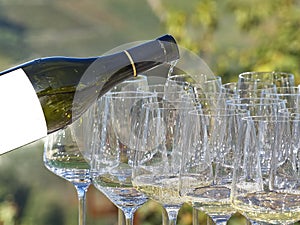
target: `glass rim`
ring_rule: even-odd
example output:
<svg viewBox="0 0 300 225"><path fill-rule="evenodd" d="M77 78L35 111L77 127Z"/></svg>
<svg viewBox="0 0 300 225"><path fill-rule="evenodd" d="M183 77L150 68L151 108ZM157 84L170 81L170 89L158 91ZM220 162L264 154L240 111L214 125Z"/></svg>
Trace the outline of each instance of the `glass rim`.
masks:
<svg viewBox="0 0 300 225"><path fill-rule="evenodd" d="M245 78L242 76L247 75L254 75L252 74L261 75L283 75L289 78L294 77L294 74L289 72L279 71L246 71L248 72L243 72L238 75L238 77L243 78Z"/></svg>
<svg viewBox="0 0 300 225"><path fill-rule="evenodd" d="M226 98L226 96L228 93L221 91L215 91L209 92L211 91L205 91L207 92L203 92L198 94L196 92L187 92L182 95L182 97L187 97L192 96L190 97L201 99L210 99L214 100L213 99L217 100L219 98L215 98L215 96L220 96L221 100L222 98ZM194 96L200 95L199 94L201 94L205 95L205 97L192 97ZM195 88L200 88L201 87L197 87ZM192 87L194 88L196 87ZM225 97L222 97L223 96Z"/></svg>
<svg viewBox="0 0 300 225"><path fill-rule="evenodd" d="M229 99L226 101L226 105L246 106L257 105L273 105L285 103L285 100L274 98L263 98L265 97L259 98L254 98L248 97L250 98L243 98ZM242 101L248 100L251 102L249 103L242 103ZM260 102L265 99L266 99L266 101L270 100L272 102ZM258 100L258 102L256 103L252 103L253 100ZM235 102L238 101L240 102Z"/></svg>
<svg viewBox="0 0 300 225"><path fill-rule="evenodd" d="M173 110L180 109L190 109L188 108L195 109L197 107L201 107L201 103L200 106L196 106L192 104L185 101L175 100L177 101L170 100L172 101L167 100L163 102L159 101L149 102L142 105L142 108L147 109L156 109L160 110L167 109L175 109ZM184 105L176 105L164 107L160 106L165 103L180 103L187 104L186 106Z"/></svg>
<svg viewBox="0 0 300 225"><path fill-rule="evenodd" d="M261 115L262 116L259 115L247 116L240 118L244 121L263 122L265 123L270 122L279 122L277 123L284 122L299 122L300 124L300 113L299 116L297 114L297 118L291 118L291 116L287 116L281 115L282 116L274 115L273 116L271 115L268 116L264 115L265 116Z"/></svg>
<svg viewBox="0 0 300 225"><path fill-rule="evenodd" d="M178 74L172 75L168 77L167 78L168 81L181 82L185 83L189 83L188 81L184 80L175 80L171 78L181 78L179 77L188 78L192 78L193 80L193 76L187 73L188 74L184 74L184 73L182 74ZM204 83L207 82L219 81L221 82L222 77L217 75L214 76L214 77L206 75L207 74L200 73L195 75L199 76L198 75L203 77L204 79Z"/></svg>
<svg viewBox="0 0 300 225"><path fill-rule="evenodd" d="M109 98L119 99L124 98L140 98L155 97L158 95L154 92L146 91L118 91L116 92L108 92L102 97Z"/></svg>
<svg viewBox="0 0 300 225"><path fill-rule="evenodd" d="M236 116L240 115L242 116L244 114L248 114L249 111L245 109L239 110L237 111L236 109L220 108L214 108L211 110L209 111L216 113L211 114L203 112L203 109L205 112L205 109L199 108L201 109L198 109L192 110L187 113L190 115L198 116L213 117L221 117ZM220 109L225 112L229 112L227 113L219 114L220 110L219 112Z"/></svg>
<svg viewBox="0 0 300 225"><path fill-rule="evenodd" d="M242 89L244 88L237 87L240 85L236 82L230 82L228 83L222 84L221 89L227 92L236 92L236 94L240 93L241 92L250 92L248 93L261 92L265 91L268 93L267 91L276 91L277 89L276 85L275 84L271 84L267 82L258 82L259 84L265 86L263 87L259 87L252 90L250 90L246 88ZM256 84L252 81L245 81L246 85L251 84L255 85ZM271 93L273 92L269 92Z"/></svg>
<svg viewBox="0 0 300 225"><path fill-rule="evenodd" d="M177 84L181 85L190 86L191 84L192 83L188 81L188 79L192 79L192 77L188 74L178 74L176 75L172 75L167 77L166 82L166 86L174 84L174 83ZM179 78L182 77L182 79L177 80L174 78ZM172 84L170 84L171 82ZM190 77L187 77L188 76Z"/></svg>
<svg viewBox="0 0 300 225"><path fill-rule="evenodd" d="M277 111L280 113L289 113L289 110L298 110L298 111L300 110L296 107L288 107L280 109Z"/></svg>
<svg viewBox="0 0 300 225"><path fill-rule="evenodd" d="M292 96L299 96L300 98L300 93L266 93L266 95L277 97L276 96L278 97L282 97L287 96L285 97Z"/></svg>
<svg viewBox="0 0 300 225"><path fill-rule="evenodd" d="M275 93L268 93L269 95L280 96L295 96L300 95L300 86L292 86L290 87L277 87L276 90L277 92ZM297 91L299 92L286 93L282 93L278 92L278 91L282 91L283 90L288 90L286 91L290 90Z"/></svg>

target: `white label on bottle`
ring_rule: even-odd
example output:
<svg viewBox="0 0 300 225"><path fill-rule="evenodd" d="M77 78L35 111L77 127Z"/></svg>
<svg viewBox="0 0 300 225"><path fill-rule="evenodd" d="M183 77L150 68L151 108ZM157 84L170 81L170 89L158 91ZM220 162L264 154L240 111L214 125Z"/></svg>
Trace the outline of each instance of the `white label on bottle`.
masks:
<svg viewBox="0 0 300 225"><path fill-rule="evenodd" d="M39 139L47 135L47 127L43 111L40 102L32 85L26 74L22 69L19 69L0 76L0 154L2 154L22 146Z"/></svg>

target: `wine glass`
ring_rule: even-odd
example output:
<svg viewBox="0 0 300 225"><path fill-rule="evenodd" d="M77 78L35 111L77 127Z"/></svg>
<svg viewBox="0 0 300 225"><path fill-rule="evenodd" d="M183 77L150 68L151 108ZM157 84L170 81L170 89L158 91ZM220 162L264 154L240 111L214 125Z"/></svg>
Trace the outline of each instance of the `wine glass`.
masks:
<svg viewBox="0 0 300 225"><path fill-rule="evenodd" d="M45 167L55 174L65 179L73 184L76 188L79 202L79 209L78 213L79 217L79 225L84 225L86 222L86 193L91 183L91 177L89 164L87 162L80 151L76 141L76 139L72 133L70 126L63 129L55 132L47 136L46 141L44 147L43 159Z"/></svg>
<svg viewBox="0 0 300 225"><path fill-rule="evenodd" d="M206 99L213 99L216 105L223 101L220 98L224 99L226 95L221 94L222 90L222 82L220 76L215 76L211 74L207 75L202 73L203 74L192 75L194 74L180 74L169 76L166 83L166 87L171 87L178 86L183 88L188 94L181 96L181 99L186 101L186 100L195 102L193 103L202 107L206 107L207 103ZM193 207L193 224L199 224L198 217L199 213L197 209ZM205 101L200 102L199 100L200 98Z"/></svg>
<svg viewBox="0 0 300 225"><path fill-rule="evenodd" d="M285 72L275 71L266 71L262 72L253 71L249 72L244 72L238 75L238 86L241 86L243 82L255 82L253 83L261 82L270 84L274 84L277 87L290 87L295 86L294 75L295 74Z"/></svg>
<svg viewBox="0 0 300 225"><path fill-rule="evenodd" d="M149 92L127 91L123 92L112 92L105 95L98 101L96 122L98 125L93 140L93 152L91 161L92 179L94 186L104 194L124 213L126 222L129 225L133 223L133 217L136 210L148 200L147 196L133 188L131 182L132 164L134 151L129 142L129 135L133 132L132 127L133 116L139 114L142 104L156 100L156 94Z"/></svg>
<svg viewBox="0 0 300 225"><path fill-rule="evenodd" d="M196 89L200 89L201 93L203 93L203 86L209 87L211 89L215 90L219 90L221 83L221 77L216 77L211 75L207 76L203 74L198 75L182 74L175 73L169 76L166 80L164 84L149 85L146 90L149 90L157 93L158 100L174 101L179 100L186 100L191 101L191 98L193 98L195 92L199 94L199 90ZM193 208L193 216L194 224L198 224L198 211ZM163 209L163 223L164 225L168 224L168 217L167 212ZM204 84L206 85L199 85L199 81ZM201 87L197 88L192 85L197 85ZM197 101L194 101L195 104L198 104ZM173 72L179 72L174 70Z"/></svg>
<svg viewBox="0 0 300 225"><path fill-rule="evenodd" d="M142 87L137 90L145 90L153 92L157 94L157 101L171 101L174 103L182 98L182 96L186 94L188 92L181 86L183 85L167 85L166 80L165 80L163 85L162 83L149 85L146 87ZM162 208L162 223L163 225L167 225L169 223L168 216L167 212L163 206ZM182 102L176 102L180 104Z"/></svg>
<svg viewBox="0 0 300 225"><path fill-rule="evenodd" d="M137 137L132 136L133 143L136 147L136 151L132 176L132 185L145 194L150 198L160 203L165 209L168 215L170 225L176 224L178 212L184 202L183 198L180 196L179 187L179 174L183 147L181 141L184 135L183 128L183 120L188 110L195 108L187 102L160 101L143 105L142 111L136 123Z"/></svg>
<svg viewBox="0 0 300 225"><path fill-rule="evenodd" d="M259 224L263 223L280 224L289 224L298 221L300 217L299 202L300 198L299 185L299 172L297 163L299 151L299 138L294 138L299 135L300 127L300 122L299 118L293 119L289 117L257 116L243 118L239 132L239 147L235 155L234 172L231 195L232 205L254 223Z"/></svg>
<svg viewBox="0 0 300 225"><path fill-rule="evenodd" d="M216 224L226 224L229 219L236 210L230 206L230 196L233 168L233 157L235 153L237 145L239 124L242 117L248 115L247 111L243 114L234 110L230 110L223 108L214 108L212 109L202 109L189 112L186 118L185 126L186 134L183 143L185 150L183 154L181 176L181 194L186 200L190 204L195 208L204 212L211 217ZM195 182L191 183L186 177L194 177L199 183Z"/></svg>
<svg viewBox="0 0 300 225"><path fill-rule="evenodd" d="M276 88L275 84L271 84L262 82L257 82L245 81L239 83L235 82L227 83L222 85L222 88L225 93L230 93L237 98L256 98L265 97L270 93L276 93Z"/></svg>
<svg viewBox="0 0 300 225"><path fill-rule="evenodd" d="M141 90L145 90L148 85L148 77L144 75L138 74L138 75L122 82L111 89L110 92L133 91ZM125 224L125 216L120 208L118 208L118 224L121 225Z"/></svg>
<svg viewBox="0 0 300 225"><path fill-rule="evenodd" d="M251 117L252 116L272 115L276 116L278 114L279 110L285 109L286 105L284 100L277 99L273 98L264 97L260 98L237 98L229 99L226 103L226 107L231 109L240 110L245 110L249 111Z"/></svg>

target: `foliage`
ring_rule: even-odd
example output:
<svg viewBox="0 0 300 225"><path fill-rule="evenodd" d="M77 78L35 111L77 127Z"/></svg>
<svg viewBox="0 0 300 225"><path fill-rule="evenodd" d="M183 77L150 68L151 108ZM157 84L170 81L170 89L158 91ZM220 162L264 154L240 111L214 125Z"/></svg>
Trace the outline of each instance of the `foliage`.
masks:
<svg viewBox="0 0 300 225"><path fill-rule="evenodd" d="M174 1L160 1L160 12L164 11L166 16L160 17L166 28L170 32L179 40L180 44L196 52L208 62L215 74L223 76L223 81L235 81L238 74L245 71L271 71L275 70L295 73L296 78L299 82L300 66L299 62L300 56L300 32L298 28L300 24L300 9L299 2L294 0L270 0L266 1L254 0L245 1L241 0L226 0L222 1L214 0L190 0L188 8L171 6Z"/></svg>

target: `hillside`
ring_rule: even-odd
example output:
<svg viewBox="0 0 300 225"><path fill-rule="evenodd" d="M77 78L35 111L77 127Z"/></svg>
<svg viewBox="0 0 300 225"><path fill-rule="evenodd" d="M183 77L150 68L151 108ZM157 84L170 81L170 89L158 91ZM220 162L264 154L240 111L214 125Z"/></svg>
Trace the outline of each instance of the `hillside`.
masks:
<svg viewBox="0 0 300 225"><path fill-rule="evenodd" d="M1 34L0 41L0 69L4 69L13 64L30 59L45 56L55 55L86 56L99 55L119 45L130 42L154 38L164 33L163 28L159 23L158 19L153 13L148 5L146 0L133 0L129 3L125 0L114 1L104 0L99 1L91 0L78 1L72 0L29 0L25 1L17 0L0 0L0 30Z"/></svg>

